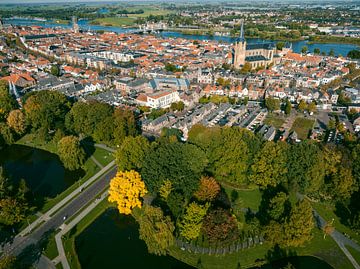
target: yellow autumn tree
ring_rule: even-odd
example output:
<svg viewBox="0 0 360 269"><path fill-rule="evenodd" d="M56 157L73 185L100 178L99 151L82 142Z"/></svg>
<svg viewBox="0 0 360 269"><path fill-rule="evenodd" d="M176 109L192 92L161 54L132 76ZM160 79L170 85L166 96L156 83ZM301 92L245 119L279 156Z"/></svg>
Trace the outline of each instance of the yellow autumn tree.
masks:
<svg viewBox="0 0 360 269"><path fill-rule="evenodd" d="M132 170L123 172L121 171L117 172L116 176L112 179L110 183L109 196L108 200L111 202L116 202L118 207L119 212L126 215L131 214L133 208L137 207L141 208L142 204L140 198L144 197L147 192L145 185L141 178L141 176L137 171Z"/></svg>

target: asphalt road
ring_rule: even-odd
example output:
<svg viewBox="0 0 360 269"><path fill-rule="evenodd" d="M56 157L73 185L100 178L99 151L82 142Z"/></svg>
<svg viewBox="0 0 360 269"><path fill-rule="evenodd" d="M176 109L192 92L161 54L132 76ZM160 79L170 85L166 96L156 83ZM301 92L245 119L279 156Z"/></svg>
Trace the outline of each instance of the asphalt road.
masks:
<svg viewBox="0 0 360 269"><path fill-rule="evenodd" d="M103 175L71 201L56 213L47 221L45 222L29 235L23 237L19 236L14 238L13 242L4 246L4 253L14 255L18 255L27 247L40 241L46 233L55 230L61 226L65 221L63 218L66 216L69 218L74 215L82 208L85 206L99 194L103 192L109 185L111 179L115 176L118 167L114 167Z"/></svg>

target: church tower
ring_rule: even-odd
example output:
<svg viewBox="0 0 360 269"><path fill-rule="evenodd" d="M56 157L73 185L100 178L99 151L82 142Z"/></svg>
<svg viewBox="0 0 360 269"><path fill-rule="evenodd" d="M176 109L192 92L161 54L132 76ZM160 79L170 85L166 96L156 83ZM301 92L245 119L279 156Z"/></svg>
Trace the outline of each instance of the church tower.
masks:
<svg viewBox="0 0 360 269"><path fill-rule="evenodd" d="M79 27L77 17L73 16L72 18L73 30L74 33L79 33Z"/></svg>
<svg viewBox="0 0 360 269"><path fill-rule="evenodd" d="M241 30L239 38L237 38L233 49L233 64L236 69L238 69L242 67L245 63L246 51L246 41L244 37L244 23L242 20L241 26Z"/></svg>

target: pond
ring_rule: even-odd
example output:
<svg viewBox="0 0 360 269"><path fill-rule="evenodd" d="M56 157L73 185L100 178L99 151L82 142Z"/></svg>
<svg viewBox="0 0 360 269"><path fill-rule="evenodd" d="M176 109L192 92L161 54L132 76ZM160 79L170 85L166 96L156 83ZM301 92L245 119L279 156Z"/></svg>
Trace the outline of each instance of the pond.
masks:
<svg viewBox="0 0 360 269"><path fill-rule="evenodd" d="M290 263L297 269L307 269L311 268L322 269L332 269L334 268L324 261L318 258L311 256L295 256L293 257L289 257L276 261L271 264L264 265L261 269L272 269L283 268L289 263Z"/></svg>
<svg viewBox="0 0 360 269"><path fill-rule="evenodd" d="M135 220L130 216L120 215L116 209L109 209L99 217L78 236L76 238L75 243L76 249L82 269L115 268L134 269L156 268L161 269L191 269L192 267L177 260L170 256L157 256L148 253L146 245L143 241L139 239L138 226Z"/></svg>
<svg viewBox="0 0 360 269"><path fill-rule="evenodd" d="M43 150L21 145L14 144L5 148L0 151L0 164L4 169L7 176L16 183L23 179L26 181L27 185L33 194L38 197L47 197L52 198L66 189L77 180L84 176L85 172L83 170L69 171L64 168L58 156L52 153Z"/></svg>

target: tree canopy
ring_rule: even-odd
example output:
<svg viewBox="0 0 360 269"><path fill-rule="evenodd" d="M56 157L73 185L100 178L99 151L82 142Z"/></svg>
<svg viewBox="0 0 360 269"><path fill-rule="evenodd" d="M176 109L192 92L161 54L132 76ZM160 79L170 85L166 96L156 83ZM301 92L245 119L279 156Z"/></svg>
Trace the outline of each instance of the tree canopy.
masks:
<svg viewBox="0 0 360 269"><path fill-rule="evenodd" d="M66 136L61 139L58 144L58 152L59 156L65 167L66 168L70 170L75 170L80 168L84 163L86 155L84 149L81 147L80 142L78 138L74 136Z"/></svg>
<svg viewBox="0 0 360 269"><path fill-rule="evenodd" d="M141 178L141 176L138 172L131 170L132 171L117 172L116 176L112 179L110 183L109 196L108 200L111 202L116 202L119 212L126 215L131 214L132 210L136 207L141 208L142 202L140 199L144 197L147 192L145 185Z"/></svg>

